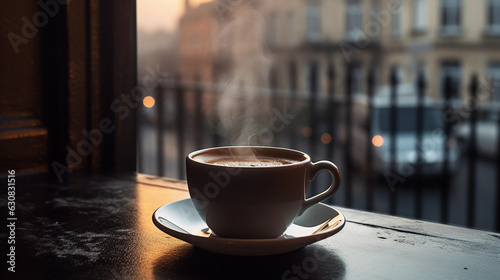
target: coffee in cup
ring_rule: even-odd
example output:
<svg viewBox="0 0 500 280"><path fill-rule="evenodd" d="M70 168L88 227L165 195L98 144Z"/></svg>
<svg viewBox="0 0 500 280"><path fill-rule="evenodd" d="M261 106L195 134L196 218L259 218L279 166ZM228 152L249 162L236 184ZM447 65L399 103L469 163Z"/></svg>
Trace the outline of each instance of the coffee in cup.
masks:
<svg viewBox="0 0 500 280"><path fill-rule="evenodd" d="M201 217L215 234L227 238L244 238L251 239L280 237L297 216L301 215L306 209L315 204L332 196L338 189L340 185L340 174L337 167L332 162L324 161L312 163L309 156L302 152L285 148L254 146L231 146L204 149L190 153L186 159L186 168L189 193L196 208ZM327 190L310 198L306 198L306 191L309 184L320 170L327 170L332 175L333 181Z"/></svg>

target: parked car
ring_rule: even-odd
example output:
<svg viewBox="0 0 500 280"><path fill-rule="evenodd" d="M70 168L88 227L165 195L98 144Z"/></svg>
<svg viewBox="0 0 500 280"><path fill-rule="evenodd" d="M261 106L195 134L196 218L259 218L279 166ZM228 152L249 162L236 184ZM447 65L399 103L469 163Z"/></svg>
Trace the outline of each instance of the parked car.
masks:
<svg viewBox="0 0 500 280"><path fill-rule="evenodd" d="M396 154L395 158L396 174L403 177L414 175L417 165L421 165L422 175L438 175L442 173L442 167L445 160L445 148L448 148L449 171L453 172L457 170L460 153L456 137L452 135L447 141L444 131L444 123L441 106L434 100L428 97L424 98L422 142L420 149L422 153L422 161L418 163L417 134L417 97L412 94L398 95L396 106L397 123L396 132ZM373 153L373 169L381 174L391 170L391 100L389 95L383 93L373 98L373 111L368 115L369 106L367 96L356 96L353 101L352 108L352 143L350 152L353 164L362 169L366 168L367 148L370 143ZM371 134L368 133L368 123L371 123Z"/></svg>

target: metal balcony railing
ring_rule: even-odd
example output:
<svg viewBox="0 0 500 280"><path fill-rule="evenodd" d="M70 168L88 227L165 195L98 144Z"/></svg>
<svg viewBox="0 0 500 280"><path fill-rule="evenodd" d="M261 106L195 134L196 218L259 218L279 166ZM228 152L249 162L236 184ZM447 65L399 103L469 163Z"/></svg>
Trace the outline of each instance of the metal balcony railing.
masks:
<svg viewBox="0 0 500 280"><path fill-rule="evenodd" d="M375 73L371 70L367 76L367 92L360 97L352 93L352 71L346 69L345 94L335 93L333 72L327 75L327 94L319 94L314 82L317 77L311 77L308 93L254 88L235 88L240 94L253 93L267 106L271 118L280 119L285 113L294 118L282 120L280 129L271 130L263 139L252 140L249 144L282 146L302 150L311 155L313 161L328 159L337 163L342 173L342 190L327 202L355 208L476 227L479 216L488 215L479 227L500 231L500 140L500 110L492 104L479 104L477 95L480 87L477 76L473 75L464 101L453 99L452 92L456 92L452 78L445 78L443 99L429 103L427 83L421 72L414 86L412 109L416 113L410 118L399 115L405 98L398 92L401 88L396 71L391 74L389 90L385 95L388 122L382 125L387 129L381 134L380 121L380 94L376 94ZM177 79L163 80L152 93L156 100L155 110L146 113L143 107L139 113L139 127L148 127L155 132L157 150L153 153L140 155L140 162L156 162L156 168L147 170L144 166L138 166L141 172L184 179L185 156L193 150L211 146L232 145L231 141L220 126L217 104L223 99L222 92L228 88L211 84L187 83ZM492 159L484 160L478 156L478 140L482 137L478 128L482 115L490 115L496 131L492 133L496 152ZM440 114L437 128L429 132L427 112L430 108ZM430 132L435 133L434 148L430 149L426 143ZM409 139L404 143L401 129L412 129ZM317 193L319 183L312 183L310 193ZM235 110L246 110L244 103L235 105ZM489 174L482 171L484 164L488 165ZM404 152L401 145L413 145ZM481 182L487 182L488 189L484 189ZM138 144L151 146L150 135L148 144Z"/></svg>

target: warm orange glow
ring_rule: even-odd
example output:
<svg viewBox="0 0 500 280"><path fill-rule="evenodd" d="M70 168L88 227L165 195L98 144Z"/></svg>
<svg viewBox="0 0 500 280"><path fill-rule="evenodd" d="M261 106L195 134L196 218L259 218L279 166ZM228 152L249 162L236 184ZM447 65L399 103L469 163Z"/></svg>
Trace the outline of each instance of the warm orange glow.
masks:
<svg viewBox="0 0 500 280"><path fill-rule="evenodd" d="M138 184L135 192L134 207L138 210L127 214L134 220L134 232L139 236L147 236L147 238L138 238L136 242L132 242L127 245L131 252L134 252L133 259L141 264L137 269L141 276L141 279L153 279L158 275L153 275L154 269L146 269L157 265L160 259L163 266L165 260L169 262L175 260L175 251L185 245L180 242L167 243L175 246L175 250L165 250L165 246L157 246L157 244L165 244L166 234L158 230L156 232L152 230L151 216L155 209L165 204L189 197L188 192L177 191L173 192L165 191L166 189L162 187L154 187L157 186L167 186L162 179L152 179L149 175L137 175ZM116 278L122 275L118 270Z"/></svg>
<svg viewBox="0 0 500 280"><path fill-rule="evenodd" d="M328 133L323 133L321 137L321 141L323 144L327 144L331 143L332 139L332 136Z"/></svg>
<svg viewBox="0 0 500 280"><path fill-rule="evenodd" d="M312 135L312 131L311 127L307 126L306 126L302 128L302 135L305 137L310 137Z"/></svg>
<svg viewBox="0 0 500 280"><path fill-rule="evenodd" d="M375 135L372 139L372 144L377 147L379 147L383 145L384 141L383 137L379 135Z"/></svg>
<svg viewBox="0 0 500 280"><path fill-rule="evenodd" d="M146 96L143 100L143 105L148 108L152 108L155 104L155 100L154 98L150 96Z"/></svg>

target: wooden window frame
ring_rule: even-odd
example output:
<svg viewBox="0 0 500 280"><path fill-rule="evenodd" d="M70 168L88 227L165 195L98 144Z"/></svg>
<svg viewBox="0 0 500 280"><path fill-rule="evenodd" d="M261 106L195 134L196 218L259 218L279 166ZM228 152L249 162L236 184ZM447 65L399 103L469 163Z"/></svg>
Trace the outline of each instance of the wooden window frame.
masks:
<svg viewBox="0 0 500 280"><path fill-rule="evenodd" d="M138 104L137 98L130 101L130 97L138 97L137 82L137 59L136 0L131 0L74 0L53 2L59 3L58 8L43 27L39 27L40 48L32 59L40 59L41 99L42 114L38 113L28 122L20 116L5 114L0 115L0 127L2 151L2 175L9 169L17 169L17 173L30 172L48 172L60 181L64 180L66 175L77 169L132 173L136 172L136 108ZM17 153L8 153L14 149L28 149L22 160ZM11 83L9 96L14 96L15 87L23 87L22 83ZM43 137L33 137L33 128L43 132ZM36 153L37 148L44 151ZM28 15L33 12L24 11ZM42 7L37 7L41 12Z"/></svg>

